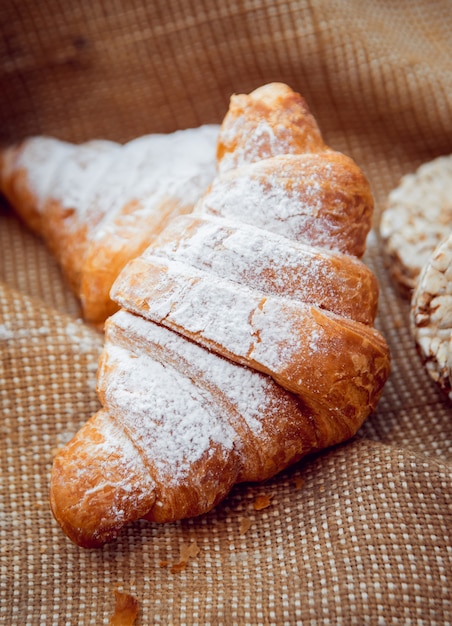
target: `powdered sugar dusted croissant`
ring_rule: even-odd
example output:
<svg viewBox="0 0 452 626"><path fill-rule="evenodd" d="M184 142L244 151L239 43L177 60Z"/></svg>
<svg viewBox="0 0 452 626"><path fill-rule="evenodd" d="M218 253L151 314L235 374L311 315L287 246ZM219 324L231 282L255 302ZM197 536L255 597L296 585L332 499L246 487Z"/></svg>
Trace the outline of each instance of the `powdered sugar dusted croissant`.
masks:
<svg viewBox="0 0 452 626"><path fill-rule="evenodd" d="M246 96L233 97L218 143L219 174L191 214L174 219L147 250L128 264L114 284L111 297L123 307L106 323L106 341L99 367L98 390L103 407L55 458L51 482L52 512L68 536L82 546L93 547L115 538L126 523L142 518L162 523L205 513L226 496L236 482L265 480L305 455L350 438L377 404L389 371L388 346L373 326L379 289L370 270L357 258L363 252L373 207L368 183L354 161L327 148L303 100L285 85L269 84Z"/></svg>
<svg viewBox="0 0 452 626"><path fill-rule="evenodd" d="M48 137L33 137L7 149L0 155L0 189L23 219L38 235L42 236L62 267L65 275L81 302L83 314L88 321L99 324L118 308L108 296L114 280L126 263L145 249L173 216L191 211L215 173L215 154L218 126L207 125L164 135L146 135L123 145L109 141L92 141L76 145Z"/></svg>

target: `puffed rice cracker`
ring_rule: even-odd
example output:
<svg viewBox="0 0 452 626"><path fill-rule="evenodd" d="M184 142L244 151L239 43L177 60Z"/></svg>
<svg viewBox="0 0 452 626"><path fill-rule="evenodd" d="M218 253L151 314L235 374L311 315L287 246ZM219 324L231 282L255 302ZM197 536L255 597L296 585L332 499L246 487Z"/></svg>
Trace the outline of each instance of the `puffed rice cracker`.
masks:
<svg viewBox="0 0 452 626"><path fill-rule="evenodd" d="M452 155L437 158L420 166L416 172L404 176L397 187L389 194L386 208L383 212L380 227L384 253L389 260L391 274L405 296L410 297L415 287L421 270L440 241L445 238L452 229Z"/></svg>
<svg viewBox="0 0 452 626"><path fill-rule="evenodd" d="M418 348L429 374L452 399L451 383L452 377L452 233L439 244L420 274L417 286L413 294L411 310L411 328Z"/></svg>

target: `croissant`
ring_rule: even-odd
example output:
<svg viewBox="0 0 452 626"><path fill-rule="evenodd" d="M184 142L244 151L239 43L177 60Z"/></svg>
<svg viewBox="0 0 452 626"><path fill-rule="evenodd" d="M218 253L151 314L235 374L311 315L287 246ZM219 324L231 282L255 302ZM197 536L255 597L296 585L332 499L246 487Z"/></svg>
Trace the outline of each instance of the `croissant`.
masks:
<svg viewBox="0 0 452 626"><path fill-rule="evenodd" d="M50 496L52 512L66 534L81 547L96 547L114 539L125 525L140 518L156 522L169 522L206 513L222 500L237 482L265 480L308 454L351 438L377 403L390 370L389 346L373 325L377 309L378 287L375 277L360 259L371 222L373 203L368 182L353 160L326 147L315 121L302 98L285 85L273 82L245 95L234 96L220 131L217 150L218 174L191 214L174 218L146 250L127 264L112 286L112 297L121 309L107 320L104 346L98 370L98 392L102 407L54 458Z"/></svg>
<svg viewBox="0 0 452 626"><path fill-rule="evenodd" d="M111 141L97 140L78 145L43 136L32 137L5 149L0 155L0 189L23 220L34 232L42 237L58 261L68 282L80 300L83 318L98 326L119 307L110 299L109 293L116 276L130 259L141 253L172 217L190 211L215 174L215 150L219 127L214 124L163 135L146 135L122 145Z"/></svg>

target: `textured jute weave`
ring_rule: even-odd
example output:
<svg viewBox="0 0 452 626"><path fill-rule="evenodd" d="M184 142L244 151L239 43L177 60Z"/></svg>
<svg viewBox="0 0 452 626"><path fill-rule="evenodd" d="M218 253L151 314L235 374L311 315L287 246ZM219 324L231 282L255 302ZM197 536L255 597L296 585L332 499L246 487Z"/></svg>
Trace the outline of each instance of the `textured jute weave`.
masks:
<svg viewBox="0 0 452 626"><path fill-rule="evenodd" d="M377 324L387 338L392 354L392 372L380 404L353 440L308 459L262 485L240 485L210 515L164 526L138 522L127 529L115 543L91 552L72 545L54 522L48 504L49 473L55 449L67 441L98 407L94 376L103 337L80 321L77 303L42 243L28 232L5 204L0 213L0 542L0 624L20 626L108 624L114 609L114 589L133 594L139 602L138 625L159 624L439 625L452 624L451 405L429 379L416 353L408 326L409 305L392 285L382 256L377 227L370 235L365 260L380 279L381 293ZM151 132L165 132L223 119L231 93L248 91L271 80L284 81L305 96L329 145L352 156L368 175L376 200L375 227L388 193L404 174L436 156L452 153L452 4L449 0L355 1L178 0L116 1L5 0L0 4L1 56L0 141L5 144L31 134L46 134L73 141L100 137L123 141ZM199 550L184 569L176 568L182 548L195 543ZM257 496L270 496L268 508L254 510Z"/></svg>

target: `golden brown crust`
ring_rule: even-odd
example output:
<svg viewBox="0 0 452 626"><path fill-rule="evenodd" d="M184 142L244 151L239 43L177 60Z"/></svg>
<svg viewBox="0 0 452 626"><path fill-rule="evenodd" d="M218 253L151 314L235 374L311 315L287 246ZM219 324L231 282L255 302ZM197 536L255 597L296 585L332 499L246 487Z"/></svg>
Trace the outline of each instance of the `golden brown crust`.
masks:
<svg viewBox="0 0 452 626"><path fill-rule="evenodd" d="M379 333L368 326L321 310L311 305L280 295L269 295L192 268L149 255L134 260L119 279L113 293L115 300L135 313L173 330L222 356L272 376L284 388L300 396L309 407L324 406L330 410L359 420L372 409L386 376L386 345ZM235 326L243 330L235 333L229 328L232 314Z"/></svg>
<svg viewBox="0 0 452 626"><path fill-rule="evenodd" d="M270 477L307 454L351 437L361 423L350 416L341 418L329 412L310 409L296 396L286 391L266 376L217 356L175 334L122 310L107 321L105 347L100 364L99 387L101 402L110 407L110 411L103 409L90 420L66 448L57 456L52 473L52 508L56 518L70 538L83 547L95 547L113 538L125 523L141 517L157 522L167 522L207 512L225 496L235 482L261 480ZM148 440L155 436L152 428L136 437L125 405L129 399L121 394L131 387L122 380L130 374L131 365L146 373L143 363L150 360L160 363L174 379L179 374L190 381L190 394L199 394L199 410L208 405L212 421L220 412L222 419L232 425L236 443L229 450L219 443L209 446L194 462L186 463L181 458L182 478L174 483L168 478L165 466L154 462L155 442ZM245 380L248 386L240 392L242 399L235 397L234 387L238 380ZM142 385L143 393L140 399L135 395L135 406L147 400L152 407L152 398L146 398L146 386ZM174 466L169 470L175 475L179 469L174 454L168 454L168 462ZM183 432L184 420L182 416L179 421L172 420L172 428ZM256 414L252 417L245 409L256 404ZM129 445L134 437L135 455ZM169 393L182 393L179 386ZM123 351L118 357L118 348Z"/></svg>
<svg viewBox="0 0 452 626"><path fill-rule="evenodd" d="M272 83L263 86L248 94L235 95L231 97L229 109L222 123L217 150L218 167L221 172L239 167L245 163L250 163L281 154L293 154L322 151L326 149L320 131L314 118L310 112L304 99L283 83Z"/></svg>
<svg viewBox="0 0 452 626"><path fill-rule="evenodd" d="M149 477L148 468L144 466L134 447L129 441L123 430L111 423L107 411L101 410L89 420L67 446L58 453L54 460L52 471L52 484L50 500L52 510L57 520L70 539L82 547L97 547L116 536L124 524L145 515L155 500L152 482Z"/></svg>
<svg viewBox="0 0 452 626"><path fill-rule="evenodd" d="M137 617L139 611L138 602L136 598L130 594L120 592L115 589L114 591L116 600L114 612L109 622L109 626L133 626Z"/></svg>

